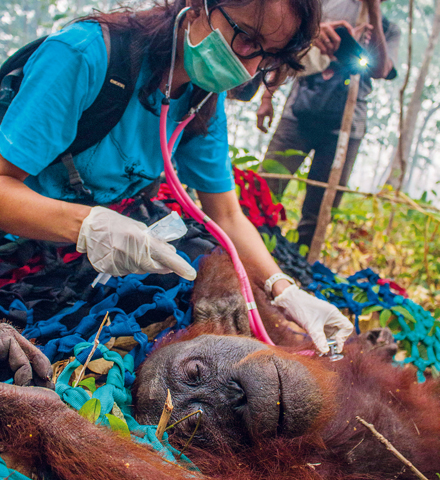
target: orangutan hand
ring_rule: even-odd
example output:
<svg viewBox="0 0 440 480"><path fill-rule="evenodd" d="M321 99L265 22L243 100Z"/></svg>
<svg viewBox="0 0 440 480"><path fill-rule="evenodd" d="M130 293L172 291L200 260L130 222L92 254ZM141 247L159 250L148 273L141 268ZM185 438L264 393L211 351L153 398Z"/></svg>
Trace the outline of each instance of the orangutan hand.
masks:
<svg viewBox="0 0 440 480"><path fill-rule="evenodd" d="M52 382L52 368L48 359L43 353L20 334L10 325L6 323L0 323L0 370L1 380L5 381L14 375L14 384L21 386L37 386L54 389L54 385Z"/></svg>

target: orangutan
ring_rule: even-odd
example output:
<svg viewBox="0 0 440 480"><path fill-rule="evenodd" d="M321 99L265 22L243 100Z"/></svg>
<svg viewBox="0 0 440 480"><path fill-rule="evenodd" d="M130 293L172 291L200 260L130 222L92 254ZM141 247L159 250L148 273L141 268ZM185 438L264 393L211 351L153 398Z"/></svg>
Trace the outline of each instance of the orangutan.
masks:
<svg viewBox="0 0 440 480"><path fill-rule="evenodd" d="M358 336L346 345L343 359L332 363L329 358L310 354L311 343L306 340L291 348L268 346L248 336L234 334L245 327L235 278L222 257L216 259L208 261L209 273L201 272L194 294L195 325L186 332L166 338L138 369L133 390L134 413L139 422L157 423L169 388L174 406L172 421L198 410L203 411L200 425L189 449L185 453L200 469L205 478L244 480L269 479L331 480L366 479L375 480L416 478L411 470L382 445L355 417L359 416L373 424L399 451L430 479L436 479L440 468L440 385L432 379L418 385L414 369L394 367L390 361L396 348L388 331L380 330ZM154 452L88 422L62 403L58 396L49 389L24 387L19 385L51 386L49 362L39 350L22 337L8 324L0 324L0 368L10 368L15 374L15 385L0 384L0 448L8 462L18 462L40 473L40 479L48 472L60 479L175 479L197 477L178 466L166 463ZM175 428L170 441L180 448L193 431L198 418L196 414ZM268 325L280 335L278 314L268 306L263 312L272 318ZM215 303L220 298L228 335L222 332L222 316L217 314ZM210 308L214 321L209 322L199 307L201 301ZM217 260L222 266L217 275L211 273ZM283 331L293 339L298 337L286 327ZM225 284L223 278L234 278Z"/></svg>

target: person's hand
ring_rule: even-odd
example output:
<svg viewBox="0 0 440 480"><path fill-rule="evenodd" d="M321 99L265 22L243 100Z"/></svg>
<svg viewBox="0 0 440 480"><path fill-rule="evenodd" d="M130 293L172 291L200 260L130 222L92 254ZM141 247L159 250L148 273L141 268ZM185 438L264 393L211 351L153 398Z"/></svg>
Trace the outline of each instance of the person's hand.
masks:
<svg viewBox="0 0 440 480"><path fill-rule="evenodd" d="M340 44L341 40L339 36L335 31L335 28L342 26L346 27L350 34L353 35L354 33L354 29L348 22L341 20L342 21L324 22L320 23L320 29L319 36L313 41L313 45L319 48L322 54L329 55L327 56L333 57L335 52L339 49Z"/></svg>
<svg viewBox="0 0 440 480"><path fill-rule="evenodd" d="M284 314L290 319L294 321L307 331L318 349L322 353L326 353L330 350L326 338L331 338L336 340L338 353L342 351L344 343L353 330L353 325L335 306L323 300L317 298L300 289L295 285L290 285L280 294L274 299L272 303L283 310Z"/></svg>
<svg viewBox="0 0 440 480"><path fill-rule="evenodd" d="M363 23L354 28L353 36L355 40L363 44L364 45L368 45L371 39L371 38L373 27L372 25L367 23Z"/></svg>
<svg viewBox="0 0 440 480"><path fill-rule="evenodd" d="M272 104L271 97L263 95L260 106L257 112L257 127L266 134L268 132L268 128L265 127L264 123L267 116L269 119L268 123L268 127L270 127L273 119L274 113L273 105Z"/></svg>
<svg viewBox="0 0 440 480"><path fill-rule="evenodd" d="M195 270L182 258L176 252L174 247L148 234L148 228L144 223L136 221L109 209L97 206L92 208L90 213L83 221L78 238L77 245L78 252L87 253L88 258L95 270L115 276L122 276L132 273L142 274L149 273L159 273L163 274L174 272L187 280L194 280L197 274Z"/></svg>

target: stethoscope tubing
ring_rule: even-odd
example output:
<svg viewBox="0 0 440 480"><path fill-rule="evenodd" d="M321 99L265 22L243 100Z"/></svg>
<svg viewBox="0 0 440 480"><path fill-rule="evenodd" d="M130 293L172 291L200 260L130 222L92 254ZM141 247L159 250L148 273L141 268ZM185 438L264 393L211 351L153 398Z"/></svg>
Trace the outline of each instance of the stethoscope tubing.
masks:
<svg viewBox="0 0 440 480"><path fill-rule="evenodd" d="M171 157L174 145L179 136L183 131L187 124L194 118L195 114L193 113L183 120L176 128L168 141L167 136L167 117L169 109L169 104L162 104L160 118L160 141L162 153L164 161L164 168L166 180L169 187L174 196L185 212L201 224L205 225L206 229L216 238L231 257L234 267L238 274L242 293L247 303L250 328L253 334L260 340L270 345L274 345L266 331L256 306L249 280L244 267L240 259L233 243L225 232L194 203L182 186L173 167Z"/></svg>

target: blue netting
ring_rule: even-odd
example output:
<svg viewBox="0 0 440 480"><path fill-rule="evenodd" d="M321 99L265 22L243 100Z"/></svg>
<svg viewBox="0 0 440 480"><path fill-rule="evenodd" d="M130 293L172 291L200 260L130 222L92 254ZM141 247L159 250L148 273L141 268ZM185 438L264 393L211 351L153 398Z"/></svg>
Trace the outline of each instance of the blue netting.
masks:
<svg viewBox="0 0 440 480"><path fill-rule="evenodd" d="M164 319L173 315L176 321L174 330L187 327L191 319L191 310L189 306L189 296L194 283L179 277L178 285L166 291L161 287L143 284L150 274L142 275L131 274L123 278L112 278L103 286L98 284L97 289L101 289L103 293L100 300L91 307L83 301L79 301L49 319L35 322L32 308L27 308L20 300L14 300L9 307L20 311L26 316L26 327L22 333L26 338L41 340L52 338L41 349L52 363L72 355L76 344L87 341L92 342L97 331L105 315L109 312L111 324L103 328L100 337L100 343L107 343L112 337L129 336L133 337L139 343L129 354L133 357L135 368L139 365L150 351L154 343L154 339L150 339L142 332L138 320L142 317L159 316ZM120 308L118 304L125 299L138 297L148 301L130 311L130 301L125 302L125 309ZM77 320L70 329L67 319L76 315ZM200 256L192 264L197 270ZM189 262L189 258L183 252L177 252ZM87 314L82 316L83 309ZM165 330L162 335L166 334L169 330Z"/></svg>
<svg viewBox="0 0 440 480"><path fill-rule="evenodd" d="M63 321L69 316L80 312L87 302L80 301L47 320L34 322L32 309L28 309L21 301L17 300L11 303L10 308L23 312L27 319L27 325L23 333L27 338L59 337L47 342L41 349L53 363L60 359L74 355L76 360L68 364L56 382L56 391L64 402L78 410L91 398L82 387L73 387L68 384L73 371L84 363L91 351L96 333L106 313L110 314L112 324L103 327L99 339L100 343L93 356L93 360L101 358L114 363L107 375L106 384L97 389L92 396L101 402L101 412L97 424L110 426L106 415L112 411L114 404L119 406L134 440L139 443L148 445L154 449L168 461L175 462L179 452L170 445L166 432L161 443L155 436L157 426L141 425L131 416L132 399L130 390L135 378L134 371L153 347L154 341L168 333L169 329L162 331L157 339L150 339L142 332L137 320L146 315L159 314L163 317L173 315L176 320L175 330L187 327L191 319L191 311L188 299L194 283L181 278L176 286L168 290L156 286L146 285L142 283L149 275L132 275L122 278L112 278L106 285L106 292L98 303L87 309L88 313L70 330ZM113 337L117 338L123 336L132 336L139 344L123 358L118 353L110 351L104 344ZM151 303L143 303L129 312L117 307L118 303L131 295L151 298ZM23 480L28 478L8 468L0 456L0 479ZM198 470L184 455L178 460L190 470ZM197 271L201 256L191 263ZM190 261L184 253L178 252L185 260Z"/></svg>
<svg viewBox="0 0 440 480"><path fill-rule="evenodd" d="M440 372L440 322L433 317L431 313L412 301L394 293L390 289L389 284L378 285L379 276L370 269L365 269L345 279L338 276L319 262L315 262L312 268L314 281L307 288L314 293L317 297L328 301L341 309L347 308L355 317L355 325L357 333L360 333L359 324L359 317L365 308L377 306L392 313L391 322L387 324L393 332L395 339L401 342L409 355L403 363L412 363L418 370L417 375L420 382L426 381L424 373L427 368L431 368L434 373Z"/></svg>

